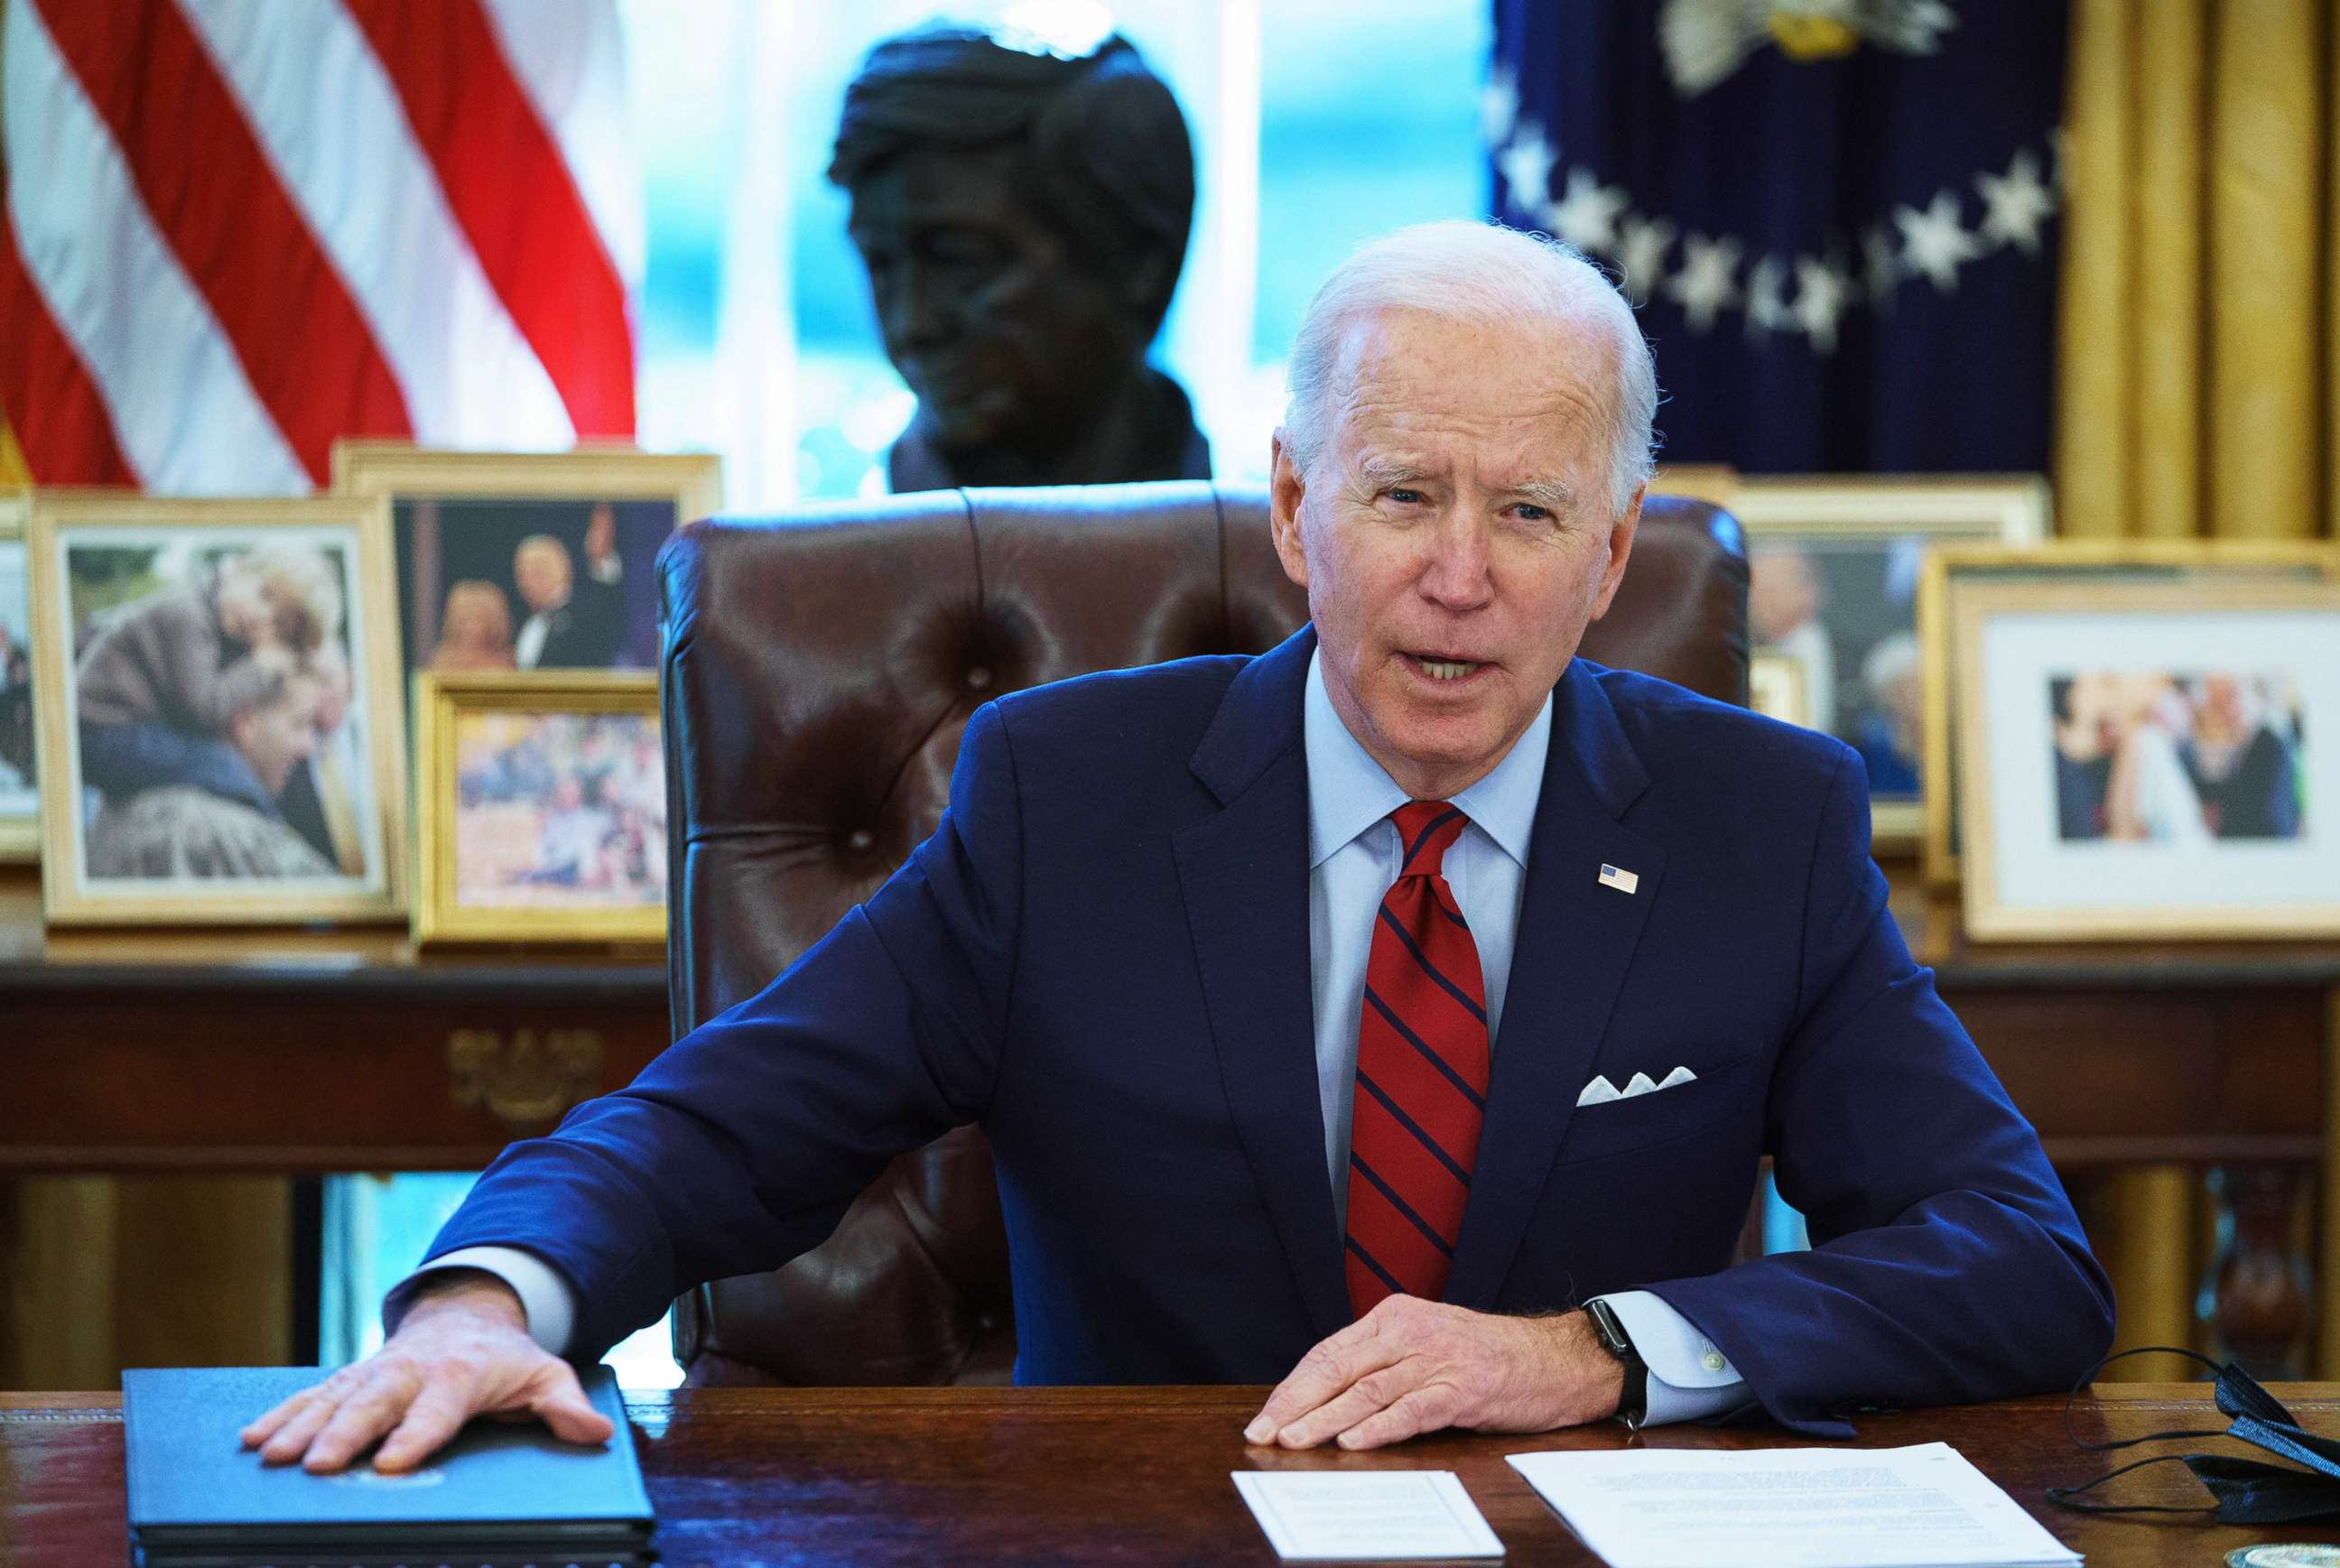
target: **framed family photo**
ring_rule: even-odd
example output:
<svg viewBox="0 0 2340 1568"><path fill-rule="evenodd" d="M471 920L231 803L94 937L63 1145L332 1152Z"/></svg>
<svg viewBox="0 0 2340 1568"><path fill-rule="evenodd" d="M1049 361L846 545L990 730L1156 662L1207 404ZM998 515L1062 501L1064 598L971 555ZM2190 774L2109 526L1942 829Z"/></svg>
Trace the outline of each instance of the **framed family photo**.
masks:
<svg viewBox="0 0 2340 1568"><path fill-rule="evenodd" d="M45 915L53 924L273 923L393 919L404 913L404 770L386 504L357 497L175 501L108 491L40 491L33 501L27 533Z"/></svg>
<svg viewBox="0 0 2340 1568"><path fill-rule="evenodd" d="M1834 735L1859 751L1867 769L1872 802L1872 842L1879 854L1907 854L1918 849L1923 821L1926 670L1917 631L1920 568L1929 549L1956 543L2028 544L2046 538L2051 519L2048 486L2038 475L1992 477L1747 476L1740 479L1732 509L1746 529L1750 561L1749 633L1752 650L1794 660L1802 670L1806 727Z"/></svg>
<svg viewBox="0 0 2340 1568"><path fill-rule="evenodd" d="M1927 675L1923 723L1921 862L1925 881L1938 888L1955 888L1960 880L1962 860L1960 737L1956 724L1960 671L1952 646L1953 598L1971 586L1997 583L2147 584L2207 589L2269 584L2340 582L2340 544L2303 541L2169 539L2058 540L2029 548L1952 543L1929 551L1922 566L1919 591L1919 636Z"/></svg>
<svg viewBox="0 0 2340 1568"><path fill-rule="evenodd" d="M2209 586L2075 580L1964 584L1953 593L1951 637L1957 666L1966 927L1975 938L2085 939L2132 937L2268 938L2340 935L2340 584L2271 582Z"/></svg>
<svg viewBox="0 0 2340 1568"><path fill-rule="evenodd" d="M419 673L415 679L421 873L412 921L417 942L539 942L663 943L666 929L667 868L666 799L656 674L650 671L498 672Z"/></svg>
<svg viewBox="0 0 2340 1568"><path fill-rule="evenodd" d="M714 513L721 505L720 459L713 454L666 454L604 448L550 454L510 454L431 450L397 442L343 440L333 448L335 491L389 499L397 561L397 600L409 672L655 669L659 654L655 554L682 522Z"/></svg>
<svg viewBox="0 0 2340 1568"><path fill-rule="evenodd" d="M31 497L24 491L0 491L0 863L36 860L39 853L38 799L32 693L28 566L25 534Z"/></svg>

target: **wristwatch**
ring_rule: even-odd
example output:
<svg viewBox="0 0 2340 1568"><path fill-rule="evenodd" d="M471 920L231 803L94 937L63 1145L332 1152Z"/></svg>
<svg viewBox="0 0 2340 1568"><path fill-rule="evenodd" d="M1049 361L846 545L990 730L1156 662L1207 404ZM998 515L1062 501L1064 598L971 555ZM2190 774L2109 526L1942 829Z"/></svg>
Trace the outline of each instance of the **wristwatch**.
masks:
<svg viewBox="0 0 2340 1568"><path fill-rule="evenodd" d="M1630 1426L1639 1427L1646 1412L1647 1365L1607 1301L1596 1299L1587 1304L1585 1308L1601 1348L1620 1362L1625 1374L1616 1414Z"/></svg>

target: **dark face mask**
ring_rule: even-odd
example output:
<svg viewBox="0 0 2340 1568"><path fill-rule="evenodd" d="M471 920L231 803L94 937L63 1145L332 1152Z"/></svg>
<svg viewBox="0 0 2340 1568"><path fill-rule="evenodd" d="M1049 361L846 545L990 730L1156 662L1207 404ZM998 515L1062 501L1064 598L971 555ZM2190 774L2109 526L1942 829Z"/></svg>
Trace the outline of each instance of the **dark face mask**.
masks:
<svg viewBox="0 0 2340 1568"><path fill-rule="evenodd" d="M2236 1363L2217 1364L2189 1350L2149 1345L2105 1358L2080 1381L2083 1387L2105 1366L2129 1355L2156 1353L2182 1355L2214 1369L2216 1407L2231 1420L2227 1428L2166 1431L2130 1439L2090 1443L2071 1435L2077 1448L2106 1451L2173 1439L2228 1436L2306 1467L2303 1471L2254 1458L2200 1454L2162 1456L2125 1464L2079 1486L2048 1488L2049 1502L2075 1511L2110 1513L2209 1513L2220 1523L2275 1524L2340 1513L2340 1442L2304 1431L2291 1413ZM2215 1507L2111 1503L2082 1499L2079 1495L2129 1472L2164 1463L2183 1463L2215 1497ZM2070 1435L2072 1404L2067 1401L2065 1426Z"/></svg>

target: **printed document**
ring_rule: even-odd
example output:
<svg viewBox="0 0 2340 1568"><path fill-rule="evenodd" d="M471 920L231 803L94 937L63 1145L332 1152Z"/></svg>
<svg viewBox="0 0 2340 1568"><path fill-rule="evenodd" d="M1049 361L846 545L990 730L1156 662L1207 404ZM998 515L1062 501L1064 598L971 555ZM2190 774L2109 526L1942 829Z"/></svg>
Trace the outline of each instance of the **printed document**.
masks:
<svg viewBox="0 0 2340 1568"><path fill-rule="evenodd" d="M1594 1553L1614 1568L2049 1568L2081 1561L1954 1449L1938 1443L1895 1449L1815 1448L1730 1452L1653 1449L1592 1453L1547 1452L1510 1455L1509 1461Z"/></svg>
<svg viewBox="0 0 2340 1568"><path fill-rule="evenodd" d="M1246 1471L1232 1473L1232 1479L1280 1557L1289 1560L1448 1559L1502 1556L1503 1549L1453 1471Z"/></svg>

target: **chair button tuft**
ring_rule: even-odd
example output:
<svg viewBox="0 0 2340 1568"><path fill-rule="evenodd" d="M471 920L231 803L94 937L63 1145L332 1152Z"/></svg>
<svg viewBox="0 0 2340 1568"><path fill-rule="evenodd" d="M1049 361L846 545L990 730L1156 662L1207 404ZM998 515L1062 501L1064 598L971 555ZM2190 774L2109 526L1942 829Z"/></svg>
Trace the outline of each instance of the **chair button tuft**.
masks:
<svg viewBox="0 0 2340 1568"><path fill-rule="evenodd" d="M869 829L857 829L848 835L848 845L854 851L866 852L875 845L875 835Z"/></svg>
<svg viewBox="0 0 2340 1568"><path fill-rule="evenodd" d="M964 677L965 685L971 690L986 690L992 685L994 678L993 671L987 666L977 665L967 670Z"/></svg>

